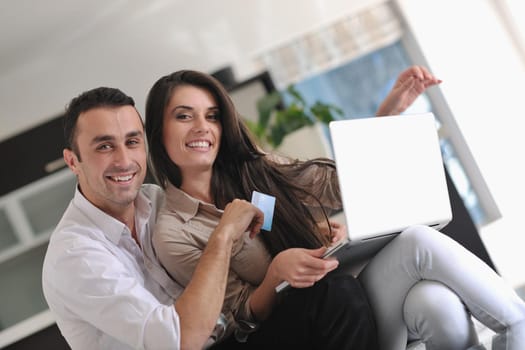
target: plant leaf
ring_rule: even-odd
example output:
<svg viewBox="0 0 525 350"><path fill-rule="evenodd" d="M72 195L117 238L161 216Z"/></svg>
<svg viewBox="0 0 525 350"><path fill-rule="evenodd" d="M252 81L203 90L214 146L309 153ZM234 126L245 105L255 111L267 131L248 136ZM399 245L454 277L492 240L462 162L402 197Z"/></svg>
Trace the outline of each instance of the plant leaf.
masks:
<svg viewBox="0 0 525 350"><path fill-rule="evenodd" d="M264 130L267 127L273 111L281 104L282 100L281 94L277 91L276 91L264 96L257 101L257 108L259 115L258 123Z"/></svg>
<svg viewBox="0 0 525 350"><path fill-rule="evenodd" d="M251 122L247 121L248 126L251 131L261 142L265 142L269 145L275 148L279 146L287 135L303 127L312 125L316 122L321 122L326 124L336 119L343 115L343 111L335 105L324 103L318 101L310 107L299 91L291 83L283 93L275 91L264 96L257 101L257 109L259 114L259 118L257 122ZM283 97L287 97L290 96L290 101L285 107Z"/></svg>
<svg viewBox="0 0 525 350"><path fill-rule="evenodd" d="M294 87L296 86L292 84L291 86L290 84L286 90L286 92L289 94L297 101L295 102L299 101L302 106L306 106L307 104L305 100L302 96L300 92Z"/></svg>
<svg viewBox="0 0 525 350"><path fill-rule="evenodd" d="M343 113L341 109L337 107L332 105L319 102L317 102L310 108L312 113L315 117L315 119L323 123L327 124L343 115ZM338 116L337 118L333 115L337 114Z"/></svg>
<svg viewBox="0 0 525 350"><path fill-rule="evenodd" d="M261 140L265 137L264 136L266 129L264 128L258 123L248 119L244 118L244 121L250 131L257 139Z"/></svg>

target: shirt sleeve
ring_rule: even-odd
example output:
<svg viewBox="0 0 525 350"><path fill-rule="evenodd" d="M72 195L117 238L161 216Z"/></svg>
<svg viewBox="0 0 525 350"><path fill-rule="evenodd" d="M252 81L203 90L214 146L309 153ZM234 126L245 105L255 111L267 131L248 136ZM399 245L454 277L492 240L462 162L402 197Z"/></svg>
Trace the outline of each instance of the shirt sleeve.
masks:
<svg viewBox="0 0 525 350"><path fill-rule="evenodd" d="M228 305L230 305L235 319L254 322L255 320L250 307L250 297L254 290L262 283L272 259L259 236L252 239L247 233L238 249L234 249L231 262L232 278L240 281L231 280L226 292L226 298Z"/></svg>
<svg viewBox="0 0 525 350"><path fill-rule="evenodd" d="M115 254L102 244L97 245L90 241L83 244L82 240L77 240L72 244L62 244L49 247L55 251L47 254L55 257L52 262L45 266L43 284L46 296L51 308L59 312L62 308L69 310L68 314L79 315L82 321L87 323L125 344L138 349L180 348L180 327L179 318L173 305L164 305L144 287L143 281L123 264ZM68 340L73 348L83 349L87 347L82 341L82 327L70 330L76 333ZM65 250L64 254L59 252Z"/></svg>
<svg viewBox="0 0 525 350"><path fill-rule="evenodd" d="M214 228L210 227L198 229L197 225L183 223L177 219L176 215L166 213L159 216L153 237L153 243L159 259L172 278L185 287L190 281L197 264L208 241L210 235ZM248 303L249 296L264 277L270 258L260 240L251 239L246 234L244 240L239 240L233 249L230 270L228 276L224 302L222 310L230 327L235 320L253 320ZM251 261L260 261L257 265L246 265L246 255L253 253Z"/></svg>
<svg viewBox="0 0 525 350"><path fill-rule="evenodd" d="M157 220L152 240L155 251L160 261L171 277L180 284L186 288L191 279L198 262L207 243L209 235L203 232L188 230L178 219L168 213L160 214Z"/></svg>
<svg viewBox="0 0 525 350"><path fill-rule="evenodd" d="M327 163L323 162L318 163L314 163L302 171L300 175L295 179L300 186L309 190L320 202L320 203L310 197L305 198L306 204L313 207L318 207L320 204L326 208L332 210L340 210L342 207L339 184L335 167L333 167Z"/></svg>
<svg viewBox="0 0 525 350"><path fill-rule="evenodd" d="M268 159L279 165L281 170L287 174L289 178L293 178L295 183L299 186L307 189L314 196L306 196L298 194L303 203L308 206L317 221L325 220L321 207L329 214L342 210L342 204L338 179L335 164L332 160L326 159L317 159L306 162L299 161L284 157L277 154L267 154Z"/></svg>

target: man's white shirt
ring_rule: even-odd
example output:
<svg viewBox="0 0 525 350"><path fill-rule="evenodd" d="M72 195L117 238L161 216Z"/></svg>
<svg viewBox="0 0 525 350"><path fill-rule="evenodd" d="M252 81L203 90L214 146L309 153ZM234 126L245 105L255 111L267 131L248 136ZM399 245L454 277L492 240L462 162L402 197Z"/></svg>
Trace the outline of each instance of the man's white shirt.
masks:
<svg viewBox="0 0 525 350"><path fill-rule="evenodd" d="M151 243L151 234L158 210L163 198L163 191L156 185L144 185L136 200L136 227L141 247L134 241L129 230L123 223L108 215L87 201L77 188L75 195L51 237L43 266L42 281L45 298L63 335L73 349L180 349L180 329L179 318L173 306L174 301L184 289L170 278L157 259Z"/></svg>

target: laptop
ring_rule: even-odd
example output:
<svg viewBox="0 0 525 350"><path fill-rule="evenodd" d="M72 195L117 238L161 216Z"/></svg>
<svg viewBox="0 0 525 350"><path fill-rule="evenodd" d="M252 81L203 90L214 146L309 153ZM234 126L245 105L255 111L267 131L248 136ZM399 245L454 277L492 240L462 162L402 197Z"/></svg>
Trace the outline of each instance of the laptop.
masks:
<svg viewBox="0 0 525 350"><path fill-rule="evenodd" d="M344 223L347 227L348 237L335 244L326 251L323 257L333 256L339 260L341 266L357 266L369 260L398 234L411 225L420 224L429 226L439 230L451 221L452 215L444 167L434 115L430 113L390 116L334 121L329 124L329 128L342 198ZM275 288L277 292L287 289L290 285L285 281Z"/></svg>
<svg viewBox="0 0 525 350"><path fill-rule="evenodd" d="M411 225L420 224L429 226L439 230L448 224L453 219L435 119L432 113L418 114L390 116L334 121L329 124L329 128L342 198L344 219L348 232L348 240L329 249L325 255L335 255L343 263L356 263L368 260L398 234Z"/></svg>

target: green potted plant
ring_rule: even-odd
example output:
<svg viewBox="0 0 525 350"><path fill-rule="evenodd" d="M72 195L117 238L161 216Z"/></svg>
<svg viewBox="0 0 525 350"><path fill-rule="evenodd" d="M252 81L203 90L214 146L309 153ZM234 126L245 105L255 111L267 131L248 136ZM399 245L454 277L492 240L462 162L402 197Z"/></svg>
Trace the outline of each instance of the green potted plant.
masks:
<svg viewBox="0 0 525 350"><path fill-rule="evenodd" d="M283 93L276 91L266 95L257 101L258 120L254 122L246 119L248 126L254 135L258 138L262 145L267 145L275 149L279 147L286 136L306 126L312 126L318 123L327 124L331 121L340 118L343 113L341 109L336 106L318 101L309 105L294 85L290 85ZM284 102L285 97L288 97L286 106Z"/></svg>

